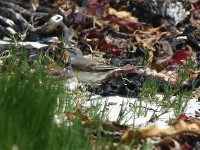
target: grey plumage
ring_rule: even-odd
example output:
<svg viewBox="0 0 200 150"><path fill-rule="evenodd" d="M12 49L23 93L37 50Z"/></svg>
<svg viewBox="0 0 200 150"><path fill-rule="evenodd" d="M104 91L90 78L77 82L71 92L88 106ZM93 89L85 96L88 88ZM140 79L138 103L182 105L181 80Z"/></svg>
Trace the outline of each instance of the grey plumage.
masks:
<svg viewBox="0 0 200 150"><path fill-rule="evenodd" d="M83 55L80 49L76 47L72 48L72 47L70 48L66 48L68 52L69 56L70 54L71 64L70 62L71 69L74 74L80 81L92 84L105 78L110 74L115 71L120 70L124 70L118 67L107 65L105 65L101 63L99 63L94 60L83 56Z"/></svg>

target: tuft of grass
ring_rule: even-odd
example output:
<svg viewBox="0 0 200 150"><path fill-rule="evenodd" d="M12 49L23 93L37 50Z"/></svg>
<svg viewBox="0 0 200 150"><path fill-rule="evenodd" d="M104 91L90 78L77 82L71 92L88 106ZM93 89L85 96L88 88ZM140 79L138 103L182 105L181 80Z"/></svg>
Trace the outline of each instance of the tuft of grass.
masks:
<svg viewBox="0 0 200 150"><path fill-rule="evenodd" d="M47 149L46 145L50 145L48 138L52 132L48 132L53 129L53 123L54 111L56 108L56 102L57 98L61 92L61 87L54 83L58 81L56 81L51 79L46 76L42 70L38 70L34 73L27 74L24 72L29 70L19 70L13 73L8 72L1 74L0 81L0 134L0 149L11 149L14 145L18 147L18 149ZM27 67L23 65L25 68Z"/></svg>
<svg viewBox="0 0 200 150"><path fill-rule="evenodd" d="M191 92L179 92L179 94L173 99L171 103L170 103L172 108L173 108L174 115L177 117L183 114L186 110L189 99L190 95L191 97Z"/></svg>
<svg viewBox="0 0 200 150"><path fill-rule="evenodd" d="M125 124L131 119L130 115L128 118L128 116L130 112L130 110L127 110L127 107L129 107L129 101L125 102L123 101L120 107L120 111L118 117L116 121L118 123L122 123L122 121L124 125Z"/></svg>
<svg viewBox="0 0 200 150"><path fill-rule="evenodd" d="M192 76L189 70L193 69L194 70L198 70L197 67L196 62L191 58L187 60L186 60L184 65L182 65L179 67L178 67L177 71L179 75L179 83L182 84L186 81L191 80L192 78Z"/></svg>
<svg viewBox="0 0 200 150"><path fill-rule="evenodd" d="M91 149L90 136L86 136L80 120L78 118L70 127L64 121L58 126L55 122L55 114L59 113L63 113L63 106L72 110L74 108L71 101L71 95L65 91L64 81L56 77L49 76L42 65L35 61L34 67L28 64L24 54L18 61L14 61L14 54L13 57L5 61L6 68L2 68L0 75L0 149L7 150L13 149L28 150L43 150L86 149Z"/></svg>
<svg viewBox="0 0 200 150"><path fill-rule="evenodd" d="M4 59L5 66L0 71L0 149L7 150L13 149L28 150L46 150L87 149L91 149L95 146L96 148L100 147L103 148L107 146L108 141L112 144L113 138L107 140L103 139L101 134L102 130L102 119L105 119L107 115L106 110L106 104L103 110L100 111L100 104L94 105L90 108L85 108L85 114L98 120L99 120L92 129L83 127L81 118L79 117L72 122L64 117L66 112L73 112L81 105L77 101L73 101L73 93L66 88L66 81L62 79L49 75L42 63L41 57L39 54L38 60L31 63L27 63L26 50L23 50L20 57L16 56L14 51L11 51L11 57ZM94 133L97 137L95 143L93 143L92 136ZM54 119L56 119L55 115L61 118L59 123Z"/></svg>

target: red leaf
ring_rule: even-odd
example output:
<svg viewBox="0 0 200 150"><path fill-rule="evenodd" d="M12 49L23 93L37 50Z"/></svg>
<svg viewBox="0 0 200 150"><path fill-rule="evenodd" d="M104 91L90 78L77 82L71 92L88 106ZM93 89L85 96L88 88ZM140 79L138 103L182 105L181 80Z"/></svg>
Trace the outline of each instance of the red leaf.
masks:
<svg viewBox="0 0 200 150"><path fill-rule="evenodd" d="M114 49L112 50L113 54L118 56L122 54L123 53L123 49Z"/></svg>
<svg viewBox="0 0 200 150"><path fill-rule="evenodd" d="M184 121L189 119L189 117L185 114L180 115L177 119L178 120L184 120Z"/></svg>
<svg viewBox="0 0 200 150"><path fill-rule="evenodd" d="M143 72L139 70L133 69L129 69L125 70L119 70L115 72L118 74L143 74Z"/></svg>
<svg viewBox="0 0 200 150"><path fill-rule="evenodd" d="M126 26L134 30L138 28L139 27L139 23L131 22L128 21L117 17L118 16L112 15L108 15L102 19L105 20L112 22L113 23L119 24L117 25L121 26L125 26L126 28Z"/></svg>
<svg viewBox="0 0 200 150"><path fill-rule="evenodd" d="M181 60L183 60L188 59L191 55L192 54L188 51L184 50L180 50L176 52L172 55L172 64L181 64Z"/></svg>
<svg viewBox="0 0 200 150"><path fill-rule="evenodd" d="M111 44L106 44L99 46L100 51L107 52L108 52L108 51L113 53L113 54L118 56L122 54L124 50L119 48L115 45Z"/></svg>
<svg viewBox="0 0 200 150"><path fill-rule="evenodd" d="M105 45L101 45L100 48L102 50L104 50L116 48L118 47L116 45L108 44L103 44Z"/></svg>
<svg viewBox="0 0 200 150"><path fill-rule="evenodd" d="M193 3L192 4L195 9L200 9L200 2L195 2Z"/></svg>
<svg viewBox="0 0 200 150"><path fill-rule="evenodd" d="M192 147L187 143L183 143L185 144L181 145L181 150L192 150Z"/></svg>
<svg viewBox="0 0 200 150"><path fill-rule="evenodd" d="M96 30L92 30L88 33L87 38L89 39L98 38L99 40L99 44L103 43L105 41L105 37L100 31Z"/></svg>

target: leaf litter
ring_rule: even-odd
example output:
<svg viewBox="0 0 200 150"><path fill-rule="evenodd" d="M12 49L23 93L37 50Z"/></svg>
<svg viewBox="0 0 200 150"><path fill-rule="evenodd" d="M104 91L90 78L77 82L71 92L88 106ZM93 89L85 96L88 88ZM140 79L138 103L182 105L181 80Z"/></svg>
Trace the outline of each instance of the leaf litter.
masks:
<svg viewBox="0 0 200 150"><path fill-rule="evenodd" d="M111 96L115 96L143 98L152 98L158 106L154 108L151 101L143 102L136 100L128 105L133 105L134 112L128 118L132 118L132 125L137 116L139 119L142 111L151 114L146 123L143 117L143 123L130 128L131 123L122 126L120 118L116 116L112 121L98 120L89 116L84 112L84 108L80 108L73 112L67 112L66 117L72 122L76 119L80 119L82 126L91 130L87 135L91 136L95 142L97 136L94 124L100 123L101 127L101 135L103 138L110 137L114 138L113 146L117 147L134 142L138 143L139 149L143 140L150 142L153 149L199 149L200 120L194 114L190 115L186 115L182 110L186 108L178 105L183 102L176 96L181 92L194 92L190 99L191 105L188 104L189 107L196 104L196 115L199 111L199 104L192 101L192 97L199 98L199 86L200 82L199 65L200 36L199 21L199 2L190 2L189 0L169 1L163 0L159 4L154 1L125 1L121 0L117 1L92 0L76 1L66 1L60 0L52 2L50 1L31 1L31 8L27 2L7 0L6 2L1 0L0 19L0 29L1 33L0 38L0 69L7 69L4 60L11 55L7 52L11 42L14 46L18 56L22 54L22 48L28 49L27 54L29 60L34 61L41 52L44 64L51 74L57 76L64 78L71 78L71 74L68 67L69 61L69 56L63 49L63 43L69 46L73 45L81 49L84 55L89 55L97 61L111 65L127 68L127 70L121 72L117 72L110 76L98 86L94 88L88 87L88 91L104 97ZM161 102L155 97L153 97L154 93L147 93L155 87L155 93L164 95L163 99L167 97L166 91L168 88L174 90L170 96L175 96L177 99L171 103L171 107L175 106L173 111L176 116L172 115L167 119L165 128L160 128L157 124L152 125L146 124L148 122L158 121L162 115L162 109L168 106L168 102ZM147 96L143 92L145 83L149 83L153 80L156 80L150 88L146 86ZM144 103L144 105L135 104L136 102ZM112 103L119 103L114 101L109 103L113 107ZM119 110L123 107L121 102ZM91 102L92 97L86 104ZM31 40L34 44L28 43ZM148 106L149 102L152 107ZM125 109L130 106L126 105ZM83 97L81 93L79 97Z"/></svg>

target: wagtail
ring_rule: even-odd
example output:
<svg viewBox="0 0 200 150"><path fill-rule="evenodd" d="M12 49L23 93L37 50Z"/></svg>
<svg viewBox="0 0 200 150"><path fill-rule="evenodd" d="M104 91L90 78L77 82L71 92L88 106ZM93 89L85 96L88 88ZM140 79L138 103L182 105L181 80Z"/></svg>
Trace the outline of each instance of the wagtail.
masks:
<svg viewBox="0 0 200 150"><path fill-rule="evenodd" d="M70 57L71 63L70 61L70 66L72 71L77 78L81 81L87 83L91 85L106 78L108 75L116 71L121 70L126 70L118 67L107 65L105 65L101 63L96 62L96 61L89 58L83 56L82 52L79 48L75 47L70 47L66 49Z"/></svg>

